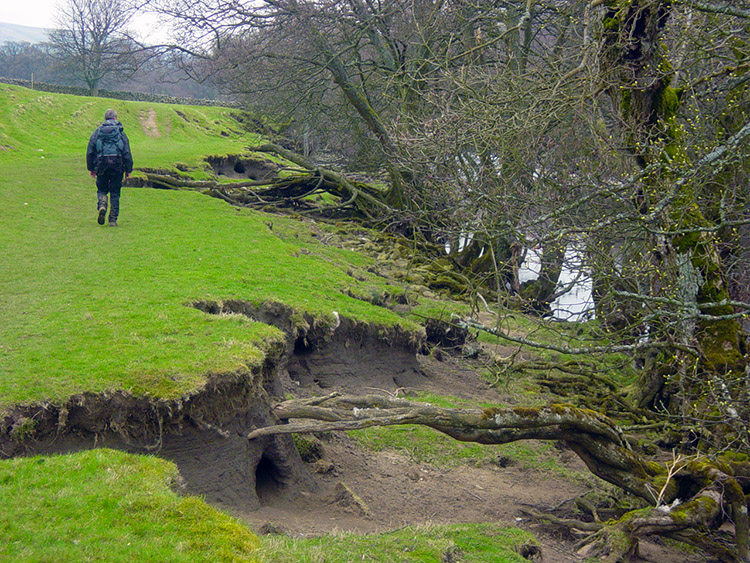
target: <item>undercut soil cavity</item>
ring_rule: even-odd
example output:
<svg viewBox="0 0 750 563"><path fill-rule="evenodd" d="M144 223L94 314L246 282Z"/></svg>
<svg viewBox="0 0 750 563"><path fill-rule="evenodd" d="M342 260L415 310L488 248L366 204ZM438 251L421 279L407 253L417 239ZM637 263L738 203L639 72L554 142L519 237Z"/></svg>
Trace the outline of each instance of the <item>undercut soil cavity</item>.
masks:
<svg viewBox="0 0 750 563"><path fill-rule="evenodd" d="M234 511L253 510L315 491L318 486L313 473L302 461L290 436L267 437L249 442L245 437L251 430L279 422L270 414L274 397L281 398L285 393L310 394L337 388L355 391L367 388L389 390L417 384L424 377L416 360L414 336L392 330L390 343L381 342L383 330L344 319L337 327L303 329L292 324L292 310L276 304L257 307L237 300L223 303L205 302L193 305L208 314L241 314L278 327L289 335L286 348L270 352L264 365L257 373L232 374L218 377L199 393L177 402L152 401L122 393L75 396L63 405L19 407L6 417L0 429L0 451L3 457L34 454L65 453L96 447L109 447L136 453L154 453L177 463L187 492L203 496L206 500ZM315 326L314 319L309 319L310 328Z"/></svg>
<svg viewBox="0 0 750 563"><path fill-rule="evenodd" d="M216 175L236 179L269 180L276 178L279 166L268 160L260 158L253 158L233 155L218 157L210 157L206 159Z"/></svg>

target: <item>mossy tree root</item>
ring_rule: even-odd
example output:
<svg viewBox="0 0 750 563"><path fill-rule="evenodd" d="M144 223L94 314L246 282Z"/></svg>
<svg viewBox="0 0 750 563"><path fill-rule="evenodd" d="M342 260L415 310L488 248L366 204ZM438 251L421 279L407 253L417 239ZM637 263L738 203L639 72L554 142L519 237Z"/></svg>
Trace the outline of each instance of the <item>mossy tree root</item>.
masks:
<svg viewBox="0 0 750 563"><path fill-rule="evenodd" d="M236 205L251 206L280 205L301 205L303 198L320 192L327 192L341 202L339 205L325 207L320 210L348 208L371 220L382 220L383 216L392 216L393 210L385 201L386 193L364 183L353 181L338 173L312 164L301 156L272 143L268 143L257 147L252 147L253 151L277 154L298 167L294 174L262 180L253 180L233 182L197 181L157 172L145 172L148 185L159 188L170 189L189 189L202 191Z"/></svg>
<svg viewBox="0 0 750 563"><path fill-rule="evenodd" d="M197 181L170 175L152 172L143 172L146 176L148 184L154 187L169 189L191 189L195 190L210 189L235 189L259 186L266 186L270 183L265 180L252 180L228 183L221 183L214 181Z"/></svg>
<svg viewBox="0 0 750 563"><path fill-rule="evenodd" d="M351 181L341 174L313 164L300 155L272 143L267 143L250 149L259 152L274 153L302 168L319 176L322 181L322 185L327 192L343 201L346 205L350 205L369 219L376 219L385 214L391 215L393 210L385 201L386 193L361 182L355 182Z"/></svg>
<svg viewBox="0 0 750 563"><path fill-rule="evenodd" d="M629 512L617 521L608 522L594 532L587 549L605 555L605 561L624 561L637 552L638 539L650 535L670 536L698 546L727 562L749 561L747 502L742 484L750 478L750 461L695 459L688 462L670 465L649 460L633 450L616 424L596 411L559 404L529 408L452 409L401 399L373 395L355 396L334 393L323 397L290 400L279 403L272 409L282 424L256 429L248 434L248 439L277 434L359 429L374 426L417 424L428 426L461 441L489 444L500 444L526 439L559 440L567 444L595 475L646 501L653 507ZM723 547L713 534L723 522L731 520L735 526L735 546Z"/></svg>

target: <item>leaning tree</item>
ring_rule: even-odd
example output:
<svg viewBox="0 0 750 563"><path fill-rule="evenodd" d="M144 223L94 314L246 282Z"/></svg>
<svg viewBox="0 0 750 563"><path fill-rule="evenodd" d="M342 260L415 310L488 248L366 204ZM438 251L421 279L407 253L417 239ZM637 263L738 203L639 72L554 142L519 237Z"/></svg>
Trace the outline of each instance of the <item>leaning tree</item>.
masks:
<svg viewBox="0 0 750 563"><path fill-rule="evenodd" d="M484 66L440 66L443 87L430 89L431 105L444 108L434 119L407 125L397 137L404 162L412 162L433 193L483 236L487 249L503 235L531 241L543 248L541 279L518 290L531 309L543 310L554 295L564 247L577 247L584 260L567 266L593 279L596 315L620 349L638 353L643 376L630 395L633 407L663 411L715 444L747 444L746 336L740 322L750 307L727 285L728 266L739 280L747 268L747 255L741 244L742 229L747 229L747 136L750 131L746 82L748 10L708 2L624 1L595 0L587 3L565 2L554 6L568 17L548 16L532 1L514 29L523 39L523 64L486 44L481 47ZM576 347L577 355L593 352L594 348ZM482 172L482 154L493 164Z"/></svg>

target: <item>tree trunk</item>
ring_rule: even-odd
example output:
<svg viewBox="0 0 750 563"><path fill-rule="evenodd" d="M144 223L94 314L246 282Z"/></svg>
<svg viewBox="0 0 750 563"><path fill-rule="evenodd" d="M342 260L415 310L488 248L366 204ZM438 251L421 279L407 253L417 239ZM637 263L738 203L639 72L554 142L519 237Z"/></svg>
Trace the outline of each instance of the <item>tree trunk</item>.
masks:
<svg viewBox="0 0 750 563"><path fill-rule="evenodd" d="M663 332L677 344L698 347L701 353L697 362L682 354L661 358L657 366L670 365L671 385L657 389L651 384L643 389L649 391L640 398L641 403L652 403L657 393L665 394L672 409L684 413L694 399L700 396L702 382L717 377L733 382L743 375L746 367L741 348L744 339L738 321L730 317L734 309L725 303L729 297L723 277L723 269L713 234L703 229L709 225L699 206L694 185L677 177L676 170L689 164L677 118L681 94L671 83L673 75L660 38L674 4L666 0L607 0L603 27L602 58L608 92L618 109L630 152L642 168L657 166L656 171L644 176L642 209L646 210L644 220L654 234L652 240L654 273L651 283L650 297L674 299L682 305L664 320ZM653 383L653 373L645 378ZM733 392L733 385L728 385L729 394ZM697 373L705 374L698 378L691 376Z"/></svg>
<svg viewBox="0 0 750 563"><path fill-rule="evenodd" d="M524 307L527 312L538 315L544 315L549 314L551 310L550 306L555 297L555 292L561 273L566 249L564 244L559 241L547 241L542 245L540 274L538 278L524 283L521 287L521 296L524 300Z"/></svg>
<svg viewBox="0 0 750 563"><path fill-rule="evenodd" d="M314 27L312 23L305 23L313 37L314 41L325 61L325 66L332 76L333 80L340 89L347 100L357 112L364 122L369 130L378 140L386 157L387 166L390 179L390 187L385 197L385 201L391 206L397 208L408 208L409 201L404 192L404 184L409 177L393 163L393 156L395 152L392 140L380 117L365 97L350 79L347 71L343 64L321 32Z"/></svg>
<svg viewBox="0 0 750 563"><path fill-rule="evenodd" d="M87 84L89 88L90 96L94 97L98 97L99 95L99 82L101 82L97 79L92 79L87 81Z"/></svg>

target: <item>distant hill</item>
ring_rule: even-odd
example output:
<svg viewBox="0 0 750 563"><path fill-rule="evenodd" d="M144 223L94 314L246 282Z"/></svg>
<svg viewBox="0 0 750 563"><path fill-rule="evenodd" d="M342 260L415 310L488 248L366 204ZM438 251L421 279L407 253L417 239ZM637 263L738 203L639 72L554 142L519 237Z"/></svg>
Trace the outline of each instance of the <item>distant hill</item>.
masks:
<svg viewBox="0 0 750 563"><path fill-rule="evenodd" d="M48 41L47 29L0 22L0 45L6 41L15 42L22 42L37 43Z"/></svg>

